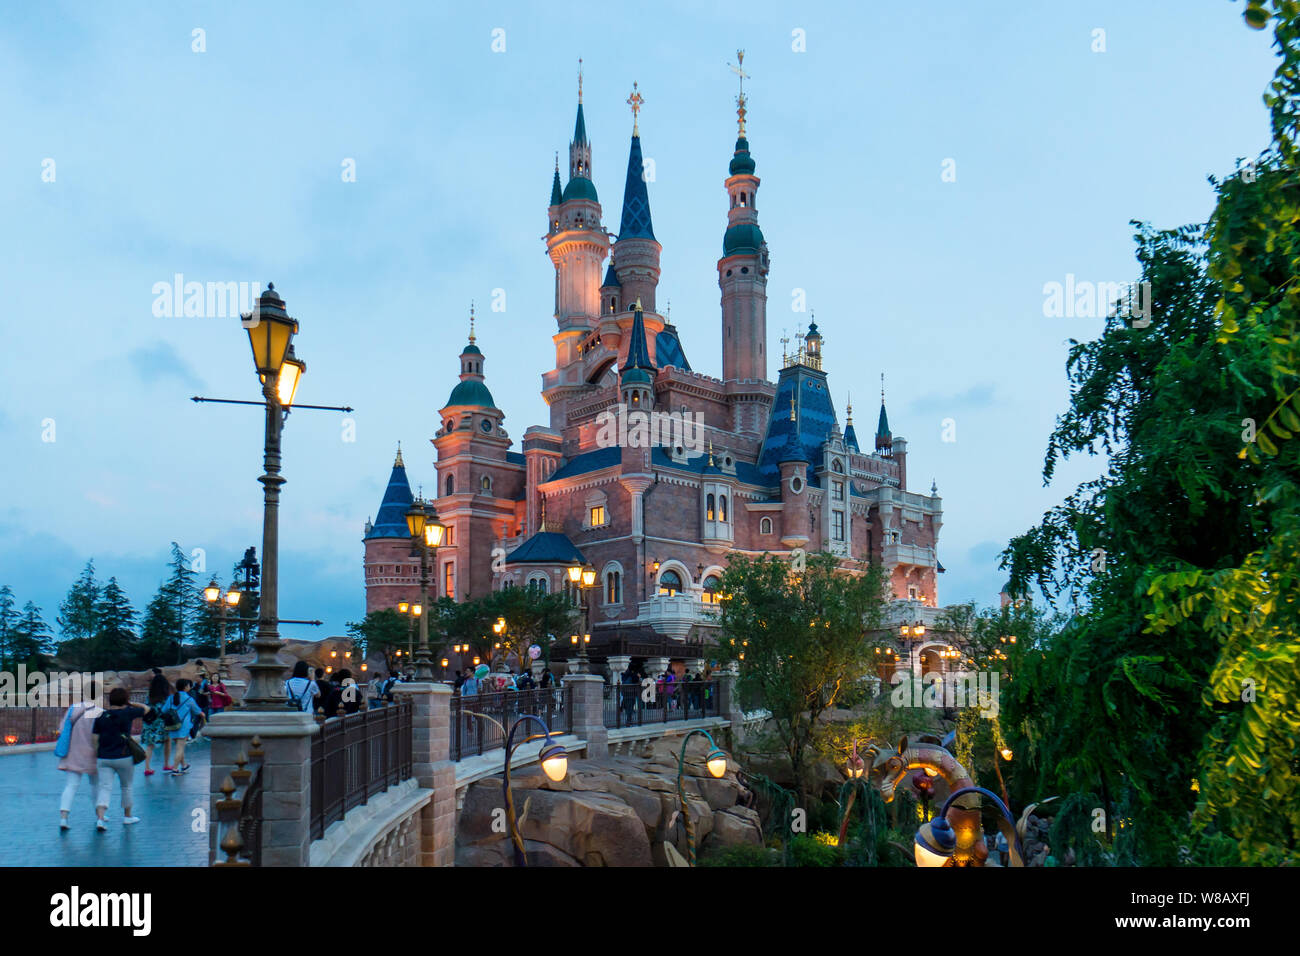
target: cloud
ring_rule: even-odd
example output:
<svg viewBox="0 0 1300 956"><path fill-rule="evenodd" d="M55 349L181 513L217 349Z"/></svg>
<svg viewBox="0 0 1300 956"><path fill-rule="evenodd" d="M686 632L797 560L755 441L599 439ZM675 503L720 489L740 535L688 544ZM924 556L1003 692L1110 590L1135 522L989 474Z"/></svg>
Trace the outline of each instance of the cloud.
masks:
<svg viewBox="0 0 1300 956"><path fill-rule="evenodd" d="M138 379L145 384L152 384L171 378L201 391L203 387L202 381L189 364L184 361L170 344L161 342L149 347L137 348L128 354L127 359Z"/></svg>
<svg viewBox="0 0 1300 956"><path fill-rule="evenodd" d="M916 414L966 411L988 407L995 402L995 386L991 383L978 383L959 393L947 395L932 394L921 397L911 403L909 410Z"/></svg>

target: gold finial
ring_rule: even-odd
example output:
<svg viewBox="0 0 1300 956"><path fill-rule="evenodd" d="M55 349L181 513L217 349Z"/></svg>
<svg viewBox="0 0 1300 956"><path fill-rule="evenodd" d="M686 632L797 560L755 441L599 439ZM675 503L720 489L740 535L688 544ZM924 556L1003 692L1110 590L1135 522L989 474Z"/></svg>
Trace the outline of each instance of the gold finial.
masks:
<svg viewBox="0 0 1300 956"><path fill-rule="evenodd" d="M666 324L671 325L671 300L667 299L666 308L665 320Z"/></svg>
<svg viewBox="0 0 1300 956"><path fill-rule="evenodd" d="M634 305L634 311L638 312L643 311L643 307L639 295Z"/></svg>
<svg viewBox="0 0 1300 956"><path fill-rule="evenodd" d="M885 375L882 371L881 376L881 401L883 407L885 404Z"/></svg>
<svg viewBox="0 0 1300 956"><path fill-rule="evenodd" d="M795 402L795 395L792 390L790 400L790 420L793 422L797 421Z"/></svg>
<svg viewBox="0 0 1300 956"><path fill-rule="evenodd" d="M395 460L394 467L404 467L400 444L399 440Z"/></svg>
<svg viewBox="0 0 1300 956"><path fill-rule="evenodd" d="M578 78L578 101L580 105L582 103L583 87L583 61L581 57L578 60L579 65Z"/></svg>
<svg viewBox="0 0 1300 956"><path fill-rule="evenodd" d="M638 84L634 81L633 90L626 102L630 105L634 118L634 122L633 137L639 136L638 123L639 112L645 100L638 91Z"/></svg>
<svg viewBox="0 0 1300 956"><path fill-rule="evenodd" d="M743 86L743 80L750 77L743 69L744 50L737 50L737 65L728 64L729 69L738 75L740 87L740 91L737 100L737 112L740 138L744 138L746 134L746 129L745 125L747 112L746 107L747 99L744 93Z"/></svg>
<svg viewBox="0 0 1300 956"><path fill-rule="evenodd" d="M470 322L469 343L474 344L476 340L474 328L475 322L475 312L473 300L471 300L470 317Z"/></svg>
<svg viewBox="0 0 1300 956"><path fill-rule="evenodd" d="M849 393L847 398L846 413L847 414L846 423L848 426L852 426L852 412L851 393Z"/></svg>
<svg viewBox="0 0 1300 956"><path fill-rule="evenodd" d="M714 466L713 449L711 439L708 444L709 452L709 460L708 462L709 466Z"/></svg>
<svg viewBox="0 0 1300 956"><path fill-rule="evenodd" d="M783 329L783 335L780 341L783 348L782 368L789 367L790 361L789 363L788 345L790 341L788 334L788 331Z"/></svg>

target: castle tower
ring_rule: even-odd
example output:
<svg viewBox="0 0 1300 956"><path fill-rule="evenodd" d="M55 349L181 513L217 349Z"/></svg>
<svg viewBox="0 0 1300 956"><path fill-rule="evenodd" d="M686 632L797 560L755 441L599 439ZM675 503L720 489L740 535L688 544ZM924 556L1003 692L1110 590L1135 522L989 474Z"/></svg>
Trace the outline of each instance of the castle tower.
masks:
<svg viewBox="0 0 1300 956"><path fill-rule="evenodd" d="M418 599L418 559L411 558L411 543L405 515L414 500L399 445L388 483L375 522L367 522L364 538L364 575L366 591L366 613L396 607L400 601Z"/></svg>
<svg viewBox="0 0 1300 956"><path fill-rule="evenodd" d="M579 77L579 99L573 139L569 148L569 181L557 199L558 165L553 179L546 241L548 254L555 268L555 316L558 329L553 338L556 351L556 371L544 377L543 396L551 407L552 427L563 427L566 394L583 386L581 344L598 325L602 310L601 292L604 261L609 253L609 240L601 221L601 208L591 175L592 149L586 133L582 99L581 71Z"/></svg>
<svg viewBox="0 0 1300 956"><path fill-rule="evenodd" d="M629 412L638 411L649 413L653 410L654 399L653 384L657 369L650 359L646 339L642 305L638 300L633 306L633 319L627 356L620 374L621 398Z"/></svg>
<svg viewBox="0 0 1300 956"><path fill-rule="evenodd" d="M756 193L760 180L754 174L755 164L750 154L745 125L746 103L743 87L744 74L741 70L741 93L738 100L739 133L725 186L729 196L728 226L724 235L723 256L718 262L719 285L721 289L723 381L766 380L766 278L770 267L767 246L757 220ZM743 50L737 54L743 67Z"/></svg>
<svg viewBox="0 0 1300 956"><path fill-rule="evenodd" d="M628 101L635 118L629 154L621 219L617 241L613 245L612 266L621 290L622 301L627 304L639 301L645 311L656 313L655 295L660 274L660 256L662 248L654 237L639 130L639 111L644 100L635 85Z"/></svg>

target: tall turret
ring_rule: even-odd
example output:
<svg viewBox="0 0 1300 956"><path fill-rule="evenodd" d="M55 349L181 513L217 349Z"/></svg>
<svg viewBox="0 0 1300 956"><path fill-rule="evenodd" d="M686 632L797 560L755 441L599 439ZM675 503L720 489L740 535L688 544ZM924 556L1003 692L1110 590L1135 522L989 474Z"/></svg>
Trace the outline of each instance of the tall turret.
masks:
<svg viewBox="0 0 1300 956"><path fill-rule="evenodd" d="M769 269L768 249L757 220L756 193L760 180L754 175L755 165L746 135L746 98L743 92L743 51L738 51L741 92L737 99L739 133L725 186L729 196L728 226L724 235L722 258L718 262L719 284L721 289L723 381L766 379L766 279Z"/></svg>
<svg viewBox="0 0 1300 956"><path fill-rule="evenodd" d="M655 295L660 274L660 256L662 248L654 236L639 129L639 111L644 101L635 84L627 102L632 108L634 123L629 153L621 219L617 241L613 244L612 261L624 303L640 301L644 310L656 313Z"/></svg>

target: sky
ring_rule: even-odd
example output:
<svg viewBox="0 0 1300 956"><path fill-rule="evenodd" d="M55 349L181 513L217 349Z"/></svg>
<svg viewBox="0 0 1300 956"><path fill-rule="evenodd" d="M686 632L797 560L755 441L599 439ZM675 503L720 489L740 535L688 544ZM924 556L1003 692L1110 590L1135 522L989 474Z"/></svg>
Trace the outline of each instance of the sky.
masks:
<svg viewBox="0 0 1300 956"><path fill-rule="evenodd" d="M966 1L929 3L559 4L55 3L0 6L0 289L0 579L53 623L58 604L88 557L142 609L164 576L170 541L222 576L261 535L262 414L251 406L191 403L190 396L258 399L247 336L234 317L156 315L159 282L273 282L301 326L295 348L307 365L297 402L355 407L355 413L296 410L285 427L279 608L284 617L324 619L322 629L283 628L286 637L334 636L364 615L362 526L377 510L399 440L412 483L432 490L436 415L455 383L472 299L488 382L516 445L528 425L548 423L539 376L553 364L553 271L542 239L556 150L565 166L576 106L577 58L584 58L584 107L606 227L617 230L632 119L626 99L635 80L645 100L640 119L655 233L663 247L660 289L694 370L720 375L720 310L716 268L726 219L725 177L735 138L736 49L745 49L749 143L762 181L756 206L769 249L767 352L809 319L799 300L815 311L837 412L852 393L859 432L872 432L884 373L892 432L908 439L910 490L942 495L940 603L997 603L1000 550L1104 462L1073 459L1046 489L1040 477L1048 433L1069 399L1064 365L1069 341L1098 335L1102 317L1044 315L1046 283L1135 281L1131 219L1166 228L1206 220L1214 204L1208 175L1225 176L1269 142L1262 96L1275 65L1268 35L1244 27L1239 4L1213 0L1096 0L1084 3Z"/></svg>

